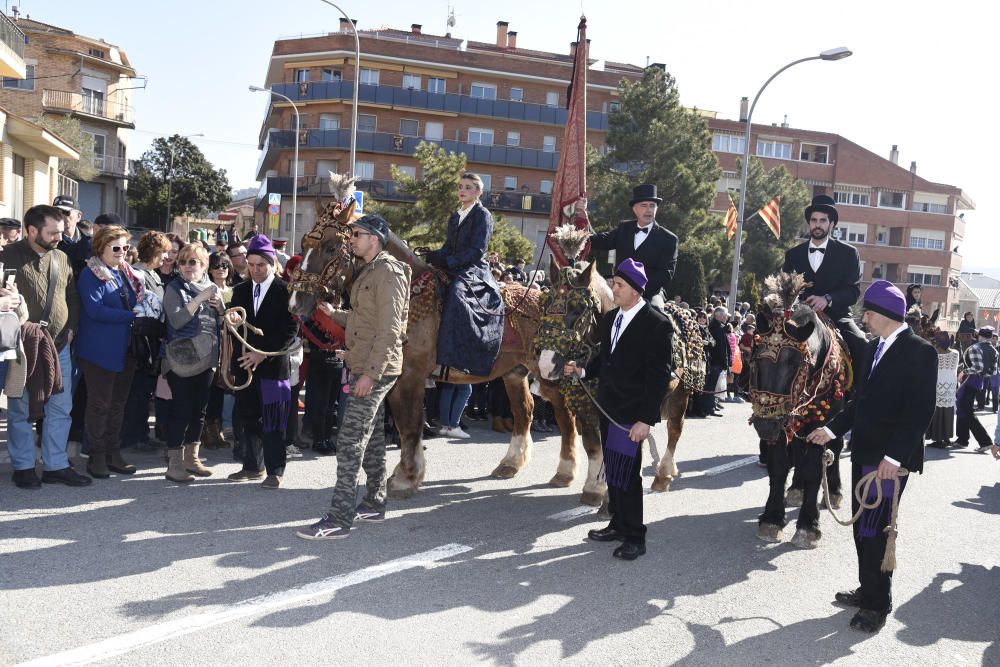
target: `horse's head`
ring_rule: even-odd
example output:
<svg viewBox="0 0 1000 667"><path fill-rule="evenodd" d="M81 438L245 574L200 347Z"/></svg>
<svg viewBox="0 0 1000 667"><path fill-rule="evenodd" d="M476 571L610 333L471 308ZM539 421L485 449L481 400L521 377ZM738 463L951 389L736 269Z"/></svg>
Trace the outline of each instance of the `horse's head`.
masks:
<svg viewBox="0 0 1000 667"><path fill-rule="evenodd" d="M303 238L301 251L303 255L302 263L291 277L291 296L289 304L292 313L303 318L312 315L318 300L324 300L340 308L343 294L353 277L355 262L349 243L349 224L355 217L354 178L331 174L331 187L335 198L331 201L317 201L317 221L312 230Z"/></svg>
<svg viewBox="0 0 1000 667"><path fill-rule="evenodd" d="M597 323L600 314L612 308L613 304L610 290L596 269L596 263L592 262L581 268L570 266L559 268L550 257L549 277L551 289L542 295L539 302L542 312L542 319L535 338L535 349L539 354L539 368L545 379L557 380L561 377L565 363L569 361L586 362L592 353L593 346L597 341Z"/></svg>

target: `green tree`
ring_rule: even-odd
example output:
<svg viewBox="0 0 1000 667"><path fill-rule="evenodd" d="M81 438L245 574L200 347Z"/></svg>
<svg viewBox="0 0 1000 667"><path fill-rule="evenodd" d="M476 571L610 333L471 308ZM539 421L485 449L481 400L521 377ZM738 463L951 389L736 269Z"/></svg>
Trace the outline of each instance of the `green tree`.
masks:
<svg viewBox="0 0 1000 667"><path fill-rule="evenodd" d="M516 259L523 259L530 264L534 249L532 243L521 234L519 230L509 223L505 217L499 214L494 214L494 227L488 251L498 253L502 261L508 261Z"/></svg>
<svg viewBox="0 0 1000 667"><path fill-rule="evenodd" d="M693 307L704 304L707 297L707 285L700 252L696 249L689 248L683 243L679 249L676 270L670 286L670 294L665 296L670 299L675 295L680 295L682 299Z"/></svg>
<svg viewBox="0 0 1000 667"><path fill-rule="evenodd" d="M74 148L81 156L76 160L59 159L59 173L78 180L89 181L96 177L100 173L94 165L94 140L93 136L84 132L79 120L68 116L57 116L45 115L38 119L38 123Z"/></svg>
<svg viewBox="0 0 1000 667"><path fill-rule="evenodd" d="M162 229L167 212L168 179L173 181L170 187L171 215L204 215L221 209L231 202L231 188L224 169L215 169L196 145L186 138L176 135L169 138L157 138L136 164L129 181L128 194L131 205L137 212L140 225ZM173 156L171 169L171 153L173 149Z"/></svg>

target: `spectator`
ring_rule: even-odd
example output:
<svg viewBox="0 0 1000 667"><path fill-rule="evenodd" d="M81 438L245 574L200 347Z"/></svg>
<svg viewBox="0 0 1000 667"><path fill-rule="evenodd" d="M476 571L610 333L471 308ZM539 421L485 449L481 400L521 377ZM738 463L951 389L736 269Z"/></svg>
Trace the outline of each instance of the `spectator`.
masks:
<svg viewBox="0 0 1000 667"><path fill-rule="evenodd" d="M950 348L949 333L940 331L934 334L933 341L935 349L938 354L938 373L935 409L927 433L927 438L932 440L930 446L943 449L950 445L955 432L955 412L957 384L957 372L959 364L960 355L958 351Z"/></svg>
<svg viewBox="0 0 1000 667"><path fill-rule="evenodd" d="M233 271L232 282L234 286L248 279L249 275L246 258L247 258L247 249L235 235L228 245L226 252L230 259L233 266Z"/></svg>
<svg viewBox="0 0 1000 667"><path fill-rule="evenodd" d="M729 345L731 364L727 371L727 394L726 398L727 402L736 403L744 403L743 399L738 394L738 390L735 377L743 372L743 361L738 344L738 338L731 324L726 324L725 331Z"/></svg>
<svg viewBox="0 0 1000 667"><path fill-rule="evenodd" d="M992 327L982 327L978 333L978 342L970 346L965 353L965 365L957 397L957 418L956 423L957 439L952 446L959 448L969 447L970 432L975 438L981 452L989 450L992 444L985 429L974 414L974 402L977 394L982 388L985 377L997 371L997 353L990 343L993 332Z"/></svg>
<svg viewBox="0 0 1000 667"><path fill-rule="evenodd" d="M202 438L202 444L206 449L229 448L232 444L225 439L223 428L223 415L225 402L226 390L217 372L211 385L205 418L205 425ZM233 289L229 282L232 271L232 264L225 252L217 252L209 255L208 273L210 280L216 287L222 299L223 305L227 307L231 300Z"/></svg>
<svg viewBox="0 0 1000 667"><path fill-rule="evenodd" d="M708 325L708 333L713 342L709 352L708 363L704 392L701 396L701 413L707 416L722 416L717 410L718 406L717 391L720 378L731 365L730 350L729 342L724 329L724 323L728 316L728 310L723 306L716 306L713 311L711 320Z"/></svg>
<svg viewBox="0 0 1000 667"><path fill-rule="evenodd" d="M282 267L286 266L291 258L286 252L287 243L287 239L279 238L274 240L273 244L275 251L277 261Z"/></svg>
<svg viewBox="0 0 1000 667"><path fill-rule="evenodd" d="M171 247L159 268L156 269L164 288L178 275L177 265L176 264L179 253L185 244L181 237L172 233L167 233L166 236L171 242Z"/></svg>
<svg viewBox="0 0 1000 667"><path fill-rule="evenodd" d="M72 196L66 195L58 195L53 202L53 206L62 213L62 236L57 248L66 254L69 259L74 272L74 276L79 276L82 271L83 264L89 256L91 240L82 234L82 230L78 226L82 218L82 214Z"/></svg>
<svg viewBox="0 0 1000 667"><path fill-rule="evenodd" d="M76 342L76 352L89 388L86 407L85 427L89 451L87 471L93 478L109 478L111 472L129 475L135 474L136 467L126 462L120 453L122 420L137 360L129 352L132 324L136 317L133 308L146 297L142 280L134 274L124 257L129 248L127 230L118 226L105 226L100 229L93 240L93 256L88 259L78 282L81 303L80 334Z"/></svg>
<svg viewBox="0 0 1000 667"><path fill-rule="evenodd" d="M50 351L51 355L40 353L37 359L28 361L27 367L35 366L35 373L55 372L55 382L41 394L32 384L36 377L29 377L24 395L8 402L8 449L14 471L13 478L18 488L40 489L40 482L35 472L35 446L31 422L45 414L41 443L43 466L42 482L81 486L92 484L90 478L77 472L69 465L66 448L71 420L73 364L70 345L79 325L80 302L70 263L65 253L57 249L61 236L62 213L56 208L42 205L30 208L24 215L26 238L5 248L0 256L5 268L16 270L16 283L27 306L29 323L40 324L40 333L43 343L37 349Z"/></svg>
<svg viewBox="0 0 1000 667"><path fill-rule="evenodd" d="M439 399L439 415L440 427L439 434L445 437L467 439L472 436L462 429L459 423L472 392L471 384L452 384L448 383L441 387ZM509 276L512 280L514 276Z"/></svg>
<svg viewBox="0 0 1000 667"><path fill-rule="evenodd" d="M0 248L18 241L21 236L21 223L17 219L11 218L0 218Z"/></svg>

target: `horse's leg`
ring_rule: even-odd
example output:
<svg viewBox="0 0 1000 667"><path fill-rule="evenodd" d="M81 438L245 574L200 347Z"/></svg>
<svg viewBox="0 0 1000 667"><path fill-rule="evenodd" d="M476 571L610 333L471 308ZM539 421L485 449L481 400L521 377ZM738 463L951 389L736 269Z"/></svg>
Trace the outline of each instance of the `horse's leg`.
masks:
<svg viewBox="0 0 1000 667"><path fill-rule="evenodd" d="M541 383L541 391L543 396L551 402L561 436L561 442L559 460L556 473L549 482L551 486L562 488L568 487L575 480L576 466L576 429L575 418L569 410L564 397L559 390L557 385L546 383Z"/></svg>
<svg viewBox="0 0 1000 667"><path fill-rule="evenodd" d="M818 498L819 491L821 484L821 470L823 454L823 447L818 447L796 439L791 445L793 459L796 469L801 471L801 479L803 486L803 501L796 524L796 531L791 541L793 545L803 548L815 548L820 540Z"/></svg>
<svg viewBox="0 0 1000 667"><path fill-rule="evenodd" d="M654 480L651 487L653 491L668 491L671 483L679 474L676 464L675 454L677 445L682 432L689 395L689 391L675 379L664 399L661 413L666 419L668 441L664 457L658 466Z"/></svg>
<svg viewBox="0 0 1000 667"><path fill-rule="evenodd" d="M785 494L785 501L788 506L793 507L798 507L802 505L803 499L803 492L805 484L803 476L804 472L794 461L791 464L793 468L792 480L790 485Z"/></svg>
<svg viewBox="0 0 1000 667"><path fill-rule="evenodd" d="M529 460L532 441L530 431L531 418L534 404L529 388L526 369L518 367L503 375L503 381L509 398L514 419L514 428L510 445L505 456L491 474L496 478L509 479L516 475Z"/></svg>
<svg viewBox="0 0 1000 667"><path fill-rule="evenodd" d="M587 475L580 501L583 505L600 506L606 513L607 501L607 487L604 481L598 479L603 463L603 449L599 422L594 418L591 423L584 419L577 419L577 426L579 427L584 450L588 458L588 466Z"/></svg>
<svg viewBox="0 0 1000 667"><path fill-rule="evenodd" d="M769 481L769 495L763 513L759 516L758 525L758 538L770 542L780 542L782 538L782 530L786 524L785 516L784 493L785 485L790 467L788 448L783 439L769 446L767 461L767 466Z"/></svg>
<svg viewBox="0 0 1000 667"><path fill-rule="evenodd" d="M400 435L401 458L387 482L388 494L394 498L408 498L417 490L425 475L425 461L422 443L423 409L425 388L424 379L420 373L404 372L388 397L395 422Z"/></svg>

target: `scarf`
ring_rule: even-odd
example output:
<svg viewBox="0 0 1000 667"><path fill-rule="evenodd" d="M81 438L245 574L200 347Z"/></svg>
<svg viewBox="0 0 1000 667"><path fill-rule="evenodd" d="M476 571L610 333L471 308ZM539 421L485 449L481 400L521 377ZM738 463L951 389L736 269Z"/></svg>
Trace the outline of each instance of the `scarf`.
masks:
<svg viewBox="0 0 1000 667"><path fill-rule="evenodd" d="M640 443L635 443L628 437L632 424L623 424L625 431L616 425L609 423L607 440L604 444L603 460L604 476L608 485L623 490L627 488L631 470L640 452Z"/></svg>
<svg viewBox="0 0 1000 667"><path fill-rule="evenodd" d="M142 280L137 277L128 263L123 260L117 269L125 281L131 286L136 297L137 304L142 302L146 296L146 292ZM91 256L86 263L87 268L100 280L105 283L113 283L117 284L112 269L105 264L98 256Z"/></svg>
<svg viewBox="0 0 1000 667"><path fill-rule="evenodd" d="M887 512L891 512L894 480L875 480L882 488L882 502L876 507L863 510L858 523L858 535L863 538L875 538L879 531L880 524L884 523L883 519ZM869 504L875 501L878 492L874 483L864 501ZM860 468L863 476L877 470L876 466L864 466Z"/></svg>
<svg viewBox="0 0 1000 667"><path fill-rule="evenodd" d="M286 429L291 401L291 385L289 380L282 380L260 379L260 392L262 404L262 433L275 432L284 433Z"/></svg>

